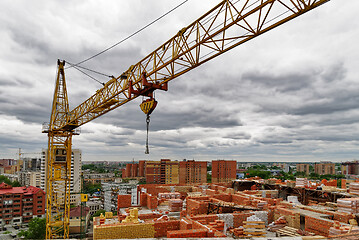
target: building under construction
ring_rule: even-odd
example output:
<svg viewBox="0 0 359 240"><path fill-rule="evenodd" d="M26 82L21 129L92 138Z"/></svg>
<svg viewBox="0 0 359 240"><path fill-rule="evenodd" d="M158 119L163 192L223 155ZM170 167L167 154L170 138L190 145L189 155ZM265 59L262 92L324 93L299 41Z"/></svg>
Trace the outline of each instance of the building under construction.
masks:
<svg viewBox="0 0 359 240"><path fill-rule="evenodd" d="M147 184L138 186L139 202L137 206L131 204L131 196L124 194L118 196L118 215L114 216L109 212L100 217L94 218L93 239L149 238L215 238L264 239L274 239L278 238L298 240L325 239L359 239L358 215L359 207L359 183L355 182L350 183L348 188L339 188L332 186L334 181L326 181L327 185L321 184L322 191L318 189L319 185L301 177L294 181L283 181L275 179L265 180L257 178L242 180L236 180L230 183L202 184L191 185ZM327 200L333 196L337 199L334 203Z"/></svg>

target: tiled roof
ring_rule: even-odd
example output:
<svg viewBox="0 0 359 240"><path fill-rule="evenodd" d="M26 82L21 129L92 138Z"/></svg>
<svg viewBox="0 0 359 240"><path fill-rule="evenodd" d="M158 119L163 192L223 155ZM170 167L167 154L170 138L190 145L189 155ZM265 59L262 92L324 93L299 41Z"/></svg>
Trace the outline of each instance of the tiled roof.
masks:
<svg viewBox="0 0 359 240"><path fill-rule="evenodd" d="M77 206L77 207L71 209L70 212L70 217L81 217L81 206ZM83 216L85 216L89 213L90 209L89 207L85 207L83 211Z"/></svg>
<svg viewBox="0 0 359 240"><path fill-rule="evenodd" d="M38 191L42 191L45 195L45 192L39 188L33 186L23 187L16 187L6 188L6 187L3 182L2 184L1 182L0 187L0 195L3 194L17 194L32 195L38 192ZM10 185L5 184L8 186Z"/></svg>

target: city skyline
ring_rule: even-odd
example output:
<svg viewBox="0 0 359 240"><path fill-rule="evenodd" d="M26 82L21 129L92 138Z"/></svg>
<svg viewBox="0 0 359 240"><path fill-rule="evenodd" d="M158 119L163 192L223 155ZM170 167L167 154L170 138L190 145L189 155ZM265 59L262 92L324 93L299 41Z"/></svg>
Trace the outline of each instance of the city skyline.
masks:
<svg viewBox="0 0 359 240"><path fill-rule="evenodd" d="M159 103L151 118L149 138L150 154L145 156L145 116L139 108L139 98L81 127L82 135L73 137L73 149L82 149L84 162L100 160L105 161L156 160L161 158L207 160L223 159L241 161L277 161L281 162L336 161L349 161L357 158L359 151L359 140L356 134L359 124L358 94L359 90L357 54L359 50L355 41L359 36L358 17L355 10L359 7L359 2L345 3L333 0L245 44L240 46L169 83L169 92L155 92ZM58 58L74 63L78 62L121 40L176 6L183 1L108 1L99 5L91 2L52 2L40 1L29 5L24 2L3 1L0 5L5 11L0 18L2 33L0 85L0 158L15 158L19 147L24 153L37 151L47 147L47 135L40 132L42 123L49 121L55 80L56 64ZM218 3L220 1L189 1L144 31L110 51L89 62L85 66L115 76L119 75ZM92 95L101 85L72 69L65 69L71 110ZM96 76L103 83L109 79Z"/></svg>

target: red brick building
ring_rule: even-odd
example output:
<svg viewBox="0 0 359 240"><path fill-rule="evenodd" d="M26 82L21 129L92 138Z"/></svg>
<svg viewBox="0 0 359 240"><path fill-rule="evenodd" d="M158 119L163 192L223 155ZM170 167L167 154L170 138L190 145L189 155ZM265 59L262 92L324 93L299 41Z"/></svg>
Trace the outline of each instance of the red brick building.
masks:
<svg viewBox="0 0 359 240"><path fill-rule="evenodd" d="M202 161L186 160L188 161L183 161L179 163L179 183L181 184L194 183L206 183L207 181L207 161Z"/></svg>
<svg viewBox="0 0 359 240"><path fill-rule="evenodd" d="M229 161L225 160L213 160L212 163L212 183L229 182L236 179L237 162L233 160Z"/></svg>
<svg viewBox="0 0 359 240"><path fill-rule="evenodd" d="M4 226L19 225L27 223L34 217L44 217L45 213L45 192L39 188L31 186L27 187L13 187L5 183L0 183L0 226Z"/></svg>
<svg viewBox="0 0 359 240"><path fill-rule="evenodd" d="M145 162L146 161L142 160L138 162L140 163L134 163L126 164L126 165L125 169L121 169L122 171L122 177L124 178L128 178L145 177Z"/></svg>

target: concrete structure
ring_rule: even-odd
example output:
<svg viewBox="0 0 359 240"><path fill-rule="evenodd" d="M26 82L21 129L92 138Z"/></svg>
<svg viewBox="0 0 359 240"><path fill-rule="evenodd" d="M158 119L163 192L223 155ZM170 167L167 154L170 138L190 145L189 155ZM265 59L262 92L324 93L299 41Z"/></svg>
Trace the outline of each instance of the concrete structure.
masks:
<svg viewBox="0 0 359 240"><path fill-rule="evenodd" d="M117 211L117 207L118 195L132 194L131 195L131 205L137 206L139 203L139 199L138 195L137 185L132 184L116 183L102 183L102 189L104 193L104 210L108 212L113 211L111 212Z"/></svg>
<svg viewBox="0 0 359 240"><path fill-rule="evenodd" d="M72 149L71 168L71 193L79 193L81 190L81 185L82 159L82 154L81 150L77 149ZM41 162L41 187L45 192L46 190L46 183L47 185L46 178L46 174L45 176L47 165L47 149L43 149L42 151Z"/></svg>
<svg viewBox="0 0 359 240"><path fill-rule="evenodd" d="M21 171L40 171L41 169L41 157L35 157L29 158L31 157L26 157L21 159L22 162L21 167Z"/></svg>
<svg viewBox="0 0 359 240"><path fill-rule="evenodd" d="M335 164L330 162L321 162L319 163L315 163L314 167L315 173L319 174L320 175L332 174L332 175L336 174L335 168Z"/></svg>
<svg viewBox="0 0 359 240"><path fill-rule="evenodd" d="M236 161L232 160L233 161L221 160L213 160L212 163L212 183L227 182L231 182L231 181L236 179L236 175L237 165Z"/></svg>
<svg viewBox="0 0 359 240"><path fill-rule="evenodd" d="M341 170L342 174L347 175L359 175L359 161L357 160L350 162L346 162L342 163L341 168Z"/></svg>
<svg viewBox="0 0 359 240"><path fill-rule="evenodd" d="M296 164L296 171L299 172L303 172L307 175L311 174L310 173L310 164Z"/></svg>
<svg viewBox="0 0 359 240"><path fill-rule="evenodd" d="M94 201L90 201L86 202L86 207L88 207L90 211L90 215L94 215L98 210L103 209L103 205L101 201L97 200L92 200Z"/></svg>
<svg viewBox="0 0 359 240"><path fill-rule="evenodd" d="M18 172L18 177L19 181L22 186L32 186L40 188L41 186L41 172L27 171L22 171Z"/></svg>
<svg viewBox="0 0 359 240"><path fill-rule="evenodd" d="M32 186L26 187L13 187L4 183L0 183L0 227L26 224L34 217L45 217L45 192L38 188Z"/></svg>
<svg viewBox="0 0 359 240"><path fill-rule="evenodd" d="M206 161L202 161L186 160L188 161L183 161L179 163L179 184L196 183L206 183L207 181L207 163Z"/></svg>

